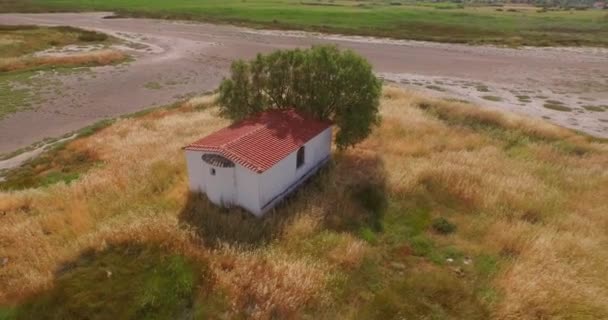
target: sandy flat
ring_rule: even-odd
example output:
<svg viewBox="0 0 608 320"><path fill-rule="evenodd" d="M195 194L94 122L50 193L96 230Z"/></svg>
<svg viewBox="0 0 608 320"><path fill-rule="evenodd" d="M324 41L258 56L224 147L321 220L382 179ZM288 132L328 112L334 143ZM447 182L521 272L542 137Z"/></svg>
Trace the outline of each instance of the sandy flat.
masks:
<svg viewBox="0 0 608 320"><path fill-rule="evenodd" d="M234 59L254 57L258 53L322 43L334 43L344 48L350 48L369 59L378 75L389 81L442 96L471 101L486 107L505 109L538 117L597 136L608 137L608 107L601 111L590 111L583 106L608 106L608 51L596 48L524 48L518 49L433 43L297 32L255 30L231 26L146 19L103 19L108 13L63 13L59 14L0 14L0 24L68 25L105 32L124 40L117 48L133 55L134 61L118 66L108 66L64 74L45 73L38 76L52 79L53 88L44 92L37 103L27 110L12 114L0 120L0 153L7 152L41 140L46 137L57 137L102 119L133 112L153 106L166 104L188 95L199 94L216 88ZM548 100L558 101L572 110L567 112L548 109L544 106Z"/></svg>

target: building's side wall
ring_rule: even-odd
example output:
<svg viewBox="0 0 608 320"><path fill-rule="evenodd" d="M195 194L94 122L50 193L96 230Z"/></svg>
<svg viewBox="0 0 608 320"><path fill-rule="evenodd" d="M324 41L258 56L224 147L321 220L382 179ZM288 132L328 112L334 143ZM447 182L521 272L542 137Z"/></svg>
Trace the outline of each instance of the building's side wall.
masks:
<svg viewBox="0 0 608 320"><path fill-rule="evenodd" d="M296 153L293 153L288 156L260 175L260 192L259 196L260 202L260 207L263 207L277 195L284 191L296 179Z"/></svg>
<svg viewBox="0 0 608 320"><path fill-rule="evenodd" d="M260 175L260 192L259 196L261 209L266 211L269 207L263 208L266 204L272 201L279 195L305 175L310 173L311 169L315 169L321 161L325 160L330 156L331 150L331 145L332 133L331 126L310 140L304 145L305 149L305 162L300 168L296 168L297 160L297 151L295 151L275 165Z"/></svg>
<svg viewBox="0 0 608 320"><path fill-rule="evenodd" d="M295 181L300 178L308 172L320 162L327 158L331 153L332 132L330 127L325 130L310 140L305 145L305 161L304 165L296 170L292 181ZM292 167L295 171L296 165L297 151L290 155L293 156Z"/></svg>
<svg viewBox="0 0 608 320"><path fill-rule="evenodd" d="M189 178L189 187L191 192L205 192L205 184L203 178L204 177L203 172L205 164L200 157L203 155L203 152L190 150L185 151L187 165L187 169Z"/></svg>
<svg viewBox="0 0 608 320"><path fill-rule="evenodd" d="M260 215L261 213L259 191L259 181L260 175L236 163L236 169L237 201L238 204L245 209L256 215Z"/></svg>

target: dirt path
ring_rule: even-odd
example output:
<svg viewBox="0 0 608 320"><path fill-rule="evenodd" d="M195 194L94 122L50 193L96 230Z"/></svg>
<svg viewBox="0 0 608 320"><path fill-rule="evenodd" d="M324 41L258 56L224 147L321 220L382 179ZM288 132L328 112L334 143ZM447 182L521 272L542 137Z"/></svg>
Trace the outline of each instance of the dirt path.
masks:
<svg viewBox="0 0 608 320"><path fill-rule="evenodd" d="M485 106L507 109L548 119L553 122L598 136L608 137L608 52L604 49L574 49L566 48L544 49L511 49L325 35L300 32L260 31L229 26L143 19L102 19L107 13L13 14L0 15L0 24L70 25L105 32L126 40L128 44L122 48L134 56L135 60L125 65L93 68L87 71L63 74L43 74L38 76L52 78L57 87L46 92L31 109L12 114L0 120L0 153L11 151L48 137L56 137L99 120L174 101L179 97L215 89L228 70L230 62L237 58L252 58L256 53L321 43L335 43L342 47L353 49L370 60L378 74L388 80L436 94L477 102ZM549 110L545 105L553 106L557 105L566 106L570 111Z"/></svg>

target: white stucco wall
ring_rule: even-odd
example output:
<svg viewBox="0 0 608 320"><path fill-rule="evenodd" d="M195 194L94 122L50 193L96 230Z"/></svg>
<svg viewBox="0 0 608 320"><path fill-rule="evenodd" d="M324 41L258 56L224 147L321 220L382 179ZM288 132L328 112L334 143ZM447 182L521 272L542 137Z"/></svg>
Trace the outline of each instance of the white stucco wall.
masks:
<svg viewBox="0 0 608 320"><path fill-rule="evenodd" d="M190 191L206 193L210 201L218 205L234 204L240 206L258 216L270 209L281 199L290 192L284 192L295 184L305 175L310 175L319 168L319 163L329 158L331 151L332 130L328 128L309 141L305 145L305 162L300 168L296 168L297 162L297 150L266 171L260 174L245 168L238 164L231 168L212 167L217 171L215 175L210 174L211 165L207 164L201 157L206 152L186 150L186 157L188 168Z"/></svg>
<svg viewBox="0 0 608 320"><path fill-rule="evenodd" d="M203 153L199 151L186 150L185 152L186 156L187 168L189 179L189 186L191 192L205 192L205 187L203 177L203 170L208 169L204 167L205 163L202 161L201 157Z"/></svg>
<svg viewBox="0 0 608 320"><path fill-rule="evenodd" d="M210 201L216 204L224 206L229 206L237 203L237 184L235 174L235 167L225 168L212 166L203 162L209 169L203 171L204 176L206 193ZM215 169L215 175L211 175L211 168Z"/></svg>
<svg viewBox="0 0 608 320"><path fill-rule="evenodd" d="M260 208L259 187L259 174L244 167L236 163L237 198L237 202L240 206L257 215L261 214Z"/></svg>
<svg viewBox="0 0 608 320"><path fill-rule="evenodd" d="M328 128L309 141L304 145L305 149L305 159L304 163L300 168L296 168L297 160L297 150L260 175L260 204L264 211L269 209L273 206L263 207L271 201L289 187L300 179L303 175L307 174L321 162L329 157L331 152L331 143L332 135L331 128ZM281 198L286 195L282 195Z"/></svg>

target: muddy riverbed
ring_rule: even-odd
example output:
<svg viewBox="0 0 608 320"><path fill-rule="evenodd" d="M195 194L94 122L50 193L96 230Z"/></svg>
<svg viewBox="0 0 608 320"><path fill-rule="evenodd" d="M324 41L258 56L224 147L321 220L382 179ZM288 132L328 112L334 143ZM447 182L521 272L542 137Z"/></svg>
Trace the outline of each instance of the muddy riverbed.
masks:
<svg viewBox="0 0 608 320"><path fill-rule="evenodd" d="M68 25L105 32L123 40L115 48L125 51L133 57L132 61L116 66L105 66L64 73L47 72L35 76L46 81L45 90L33 93L36 97L29 107L0 119L0 153L5 153L49 137L58 137L99 120L169 103L186 96L200 94L216 88L234 59L254 57L258 53L322 43L334 43L344 48L350 48L369 59L378 75L388 81L435 95L470 101L485 107L504 109L541 118L600 137L608 137L608 50L595 48L504 48L432 43L283 31L255 30L231 26L146 19L103 19L111 13L62 13L58 14L0 14L0 24Z"/></svg>

